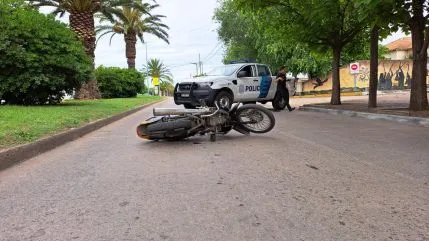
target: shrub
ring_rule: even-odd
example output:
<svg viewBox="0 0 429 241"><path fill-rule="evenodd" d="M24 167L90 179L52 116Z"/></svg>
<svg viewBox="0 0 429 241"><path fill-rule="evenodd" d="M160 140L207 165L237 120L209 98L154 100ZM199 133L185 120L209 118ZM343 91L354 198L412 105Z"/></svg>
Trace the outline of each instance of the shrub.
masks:
<svg viewBox="0 0 429 241"><path fill-rule="evenodd" d="M144 75L136 70L132 69L128 69L116 67L107 67L101 66L96 69L95 73L99 88L101 92L102 98L115 98L136 97L138 93L142 93L144 89Z"/></svg>
<svg viewBox="0 0 429 241"><path fill-rule="evenodd" d="M24 5L0 4L0 98L11 104L22 104L26 105L37 104L51 104L60 103L66 92L70 94L82 83L92 77L92 61L86 54L83 46L74 33L64 24L35 10L28 9Z"/></svg>

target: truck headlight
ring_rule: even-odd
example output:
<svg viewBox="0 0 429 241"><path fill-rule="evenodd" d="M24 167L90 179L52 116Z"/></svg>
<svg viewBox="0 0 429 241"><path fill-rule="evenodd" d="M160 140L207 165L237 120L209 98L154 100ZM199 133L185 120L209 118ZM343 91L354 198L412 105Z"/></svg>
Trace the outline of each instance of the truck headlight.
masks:
<svg viewBox="0 0 429 241"><path fill-rule="evenodd" d="M209 87L213 85L213 82L201 82L203 83L198 83L198 86L201 88L205 88Z"/></svg>

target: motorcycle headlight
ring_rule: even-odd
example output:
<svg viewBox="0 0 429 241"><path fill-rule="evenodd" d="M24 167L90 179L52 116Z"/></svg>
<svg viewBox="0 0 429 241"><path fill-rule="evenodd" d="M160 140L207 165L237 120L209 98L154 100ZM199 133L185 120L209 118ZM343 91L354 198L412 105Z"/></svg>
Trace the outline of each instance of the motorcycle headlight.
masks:
<svg viewBox="0 0 429 241"><path fill-rule="evenodd" d="M204 88L212 86L213 82L201 82L203 83L198 83L198 85L200 88Z"/></svg>

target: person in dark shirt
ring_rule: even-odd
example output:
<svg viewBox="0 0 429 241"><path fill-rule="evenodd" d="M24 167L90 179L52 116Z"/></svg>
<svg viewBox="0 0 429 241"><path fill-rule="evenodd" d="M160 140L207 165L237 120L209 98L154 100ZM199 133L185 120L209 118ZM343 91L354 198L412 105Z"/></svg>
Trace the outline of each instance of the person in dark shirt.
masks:
<svg viewBox="0 0 429 241"><path fill-rule="evenodd" d="M289 111L291 111L295 110L295 107L291 107L289 103L289 92L286 86L286 80L287 82L286 73L286 68L285 66L281 66L279 71L277 75L276 74L276 79L278 82L278 89L283 96L284 99L286 103L286 107L287 107Z"/></svg>

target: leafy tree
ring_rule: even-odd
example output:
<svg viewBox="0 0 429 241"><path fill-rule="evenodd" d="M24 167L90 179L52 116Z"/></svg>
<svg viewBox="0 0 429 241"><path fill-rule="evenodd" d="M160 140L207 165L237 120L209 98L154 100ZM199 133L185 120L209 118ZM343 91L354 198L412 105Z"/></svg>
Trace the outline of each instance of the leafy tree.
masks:
<svg viewBox="0 0 429 241"><path fill-rule="evenodd" d="M411 91L409 108L416 111L428 109L427 86L426 80L427 76L427 64L428 54L427 54L429 43L429 1L421 0L402 0L400 1L395 1L396 11L396 17L400 19L400 27L406 31L410 31L412 39L413 68L411 82Z"/></svg>
<svg viewBox="0 0 429 241"><path fill-rule="evenodd" d="M101 22L109 21L112 24L97 26L96 31L97 33L101 33L100 38L107 34L111 34L111 40L115 34L123 34L126 46L126 56L129 69L130 68L135 68L136 49L137 37L144 43L143 35L146 33L151 34L168 43L169 43L168 34L165 30L170 28L161 22L161 18L166 17L163 15L151 15L150 12L160 5L152 5L146 4L143 5L144 11L138 8L132 8L124 7L117 9L122 13L116 16L117 18L113 21L100 15Z"/></svg>
<svg viewBox="0 0 429 241"><path fill-rule="evenodd" d="M262 0L255 0L251 1L243 0L235 0L235 2L240 9L255 11L255 12L262 11L272 24L282 29L288 33L288 37L292 40L306 44L313 50L323 53L331 51L333 57L332 61L333 81L333 91L331 99L331 104L336 105L341 104L340 95L340 84L339 71L341 54L345 46L355 39L356 36L365 28L366 16L360 9L360 1L356 0L316 0L311 2L299 0L272 0L268 1ZM267 9L278 14L269 14L269 12L265 12Z"/></svg>
<svg viewBox="0 0 429 241"><path fill-rule="evenodd" d="M150 59L146 65L145 64L142 71L149 74L147 75L152 77L158 77L161 85L163 82L172 83L173 83L173 80L172 75L170 71L161 60L157 59Z"/></svg>
<svg viewBox="0 0 429 241"><path fill-rule="evenodd" d="M226 47L226 53L223 60L224 63L228 63L234 60L253 59L256 61L260 61L258 49L256 47L256 38L249 33L249 30L255 27L252 20L244 14L239 12L235 9L232 1L223 1L219 7L215 11L213 19L220 23L220 27L218 30L219 39L223 42Z"/></svg>
<svg viewBox="0 0 429 241"><path fill-rule="evenodd" d="M48 17L17 2L12 4L6 2L0 5L0 89L0 98L11 104L22 104L26 105L39 104L55 104L60 102L66 93L72 94L73 90L86 80L92 77L91 59L86 55L84 47L80 42L76 42L75 35L65 24L55 20L52 16Z"/></svg>
<svg viewBox="0 0 429 241"><path fill-rule="evenodd" d="M380 56L385 54L387 48L379 46L378 41L386 37L392 32L396 32L398 29L398 20L391 16L395 16L395 0L362 0L362 8L366 9L364 11L368 16L367 31L370 35L370 50L365 52L370 53L370 67L369 90L368 108L375 108L377 105L378 73L378 60Z"/></svg>
<svg viewBox="0 0 429 241"><path fill-rule="evenodd" d="M121 14L116 7L122 6L139 7L138 1L132 0L29 0L31 5L37 8L42 6L53 7L56 9L51 14L59 14L62 18L67 11L69 14L69 18L70 26L84 44L87 55L94 59L95 46L96 39L94 19L94 13L102 13L106 18L113 19L113 14L121 15ZM79 89L76 95L76 98L99 98L100 96L96 79L90 81Z"/></svg>
<svg viewBox="0 0 429 241"><path fill-rule="evenodd" d="M144 89L144 82L145 76L141 73L133 69L127 69L116 67L108 67L100 66L95 70L96 77L99 83L102 98L117 98L136 97L138 93L142 93Z"/></svg>

